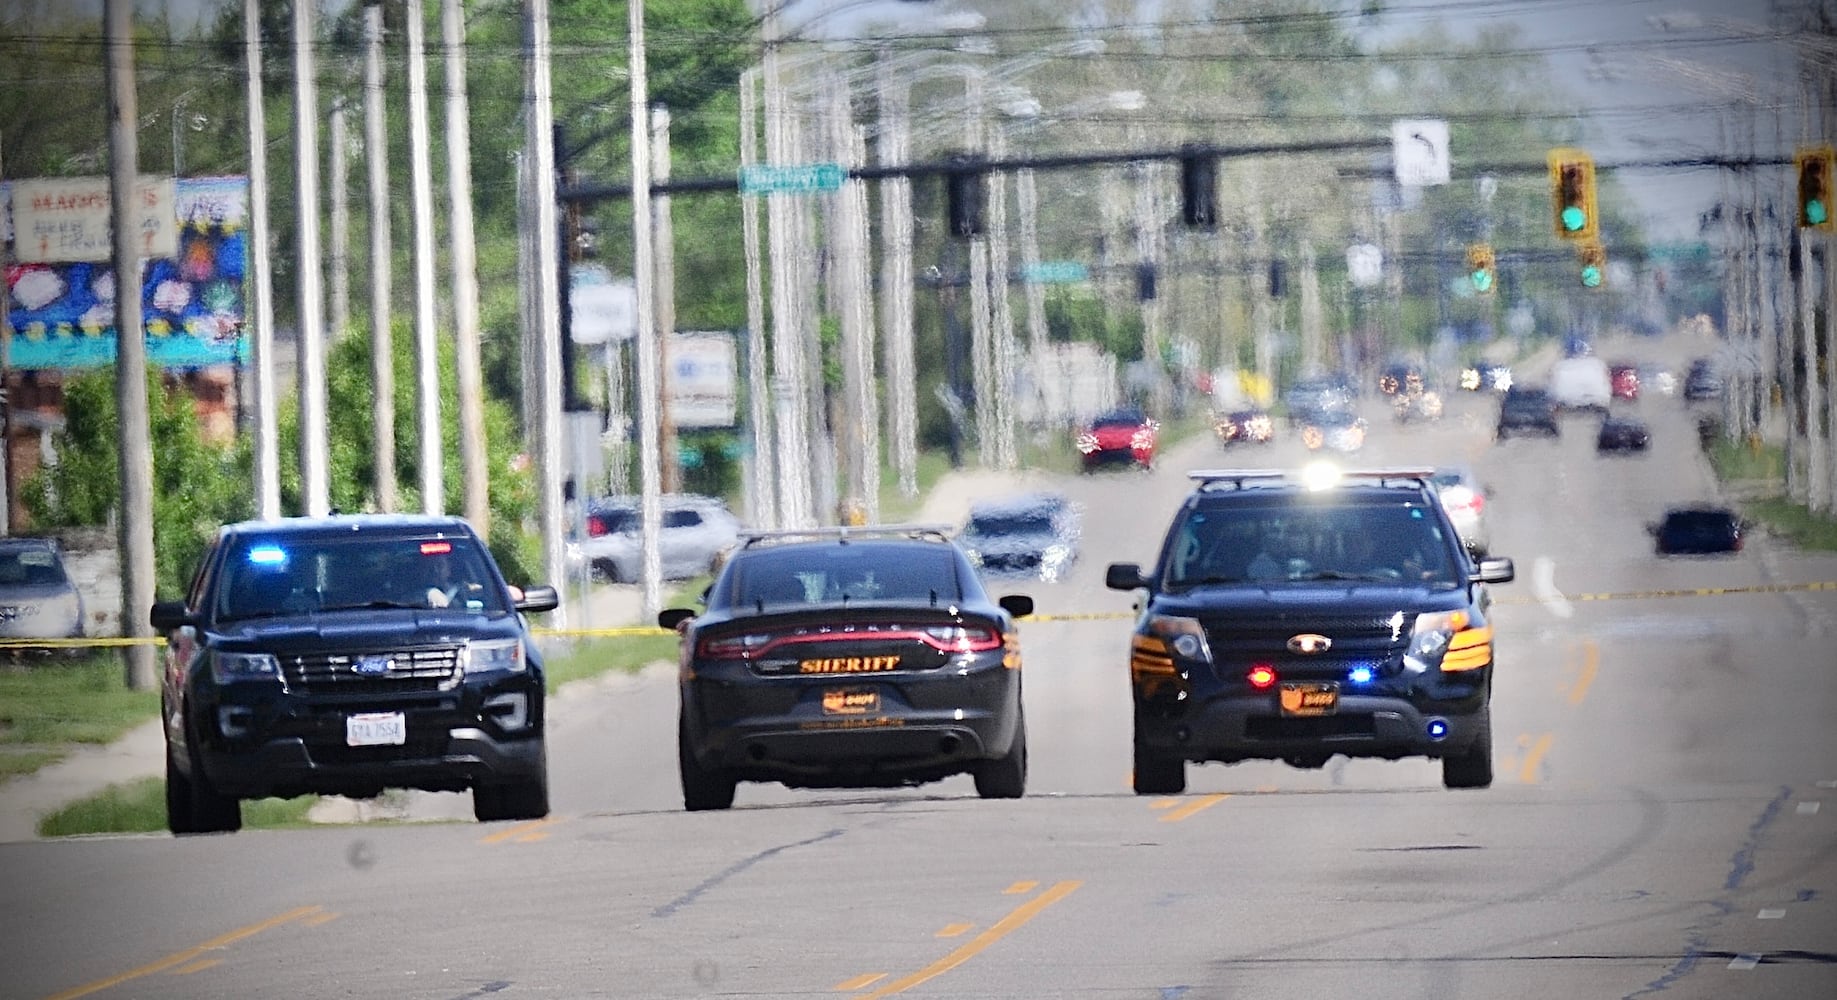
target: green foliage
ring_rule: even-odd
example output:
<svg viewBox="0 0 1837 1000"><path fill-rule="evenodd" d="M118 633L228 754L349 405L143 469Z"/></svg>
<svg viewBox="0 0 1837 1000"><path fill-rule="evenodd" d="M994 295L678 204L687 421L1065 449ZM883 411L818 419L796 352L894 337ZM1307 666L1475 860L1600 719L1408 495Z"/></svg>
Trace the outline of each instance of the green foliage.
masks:
<svg viewBox="0 0 1837 1000"><path fill-rule="evenodd" d="M160 777L147 777L128 783L110 785L101 792L63 807L41 818L36 831L41 838L111 833L156 833L167 829L164 780ZM266 798L241 802L243 828L249 829L302 827L309 823L308 814L318 799L314 795L289 799Z"/></svg>
<svg viewBox="0 0 1837 1000"><path fill-rule="evenodd" d="M1067 290L1049 292L1046 299L1046 316L1049 339L1055 342L1086 341L1095 343L1125 364L1142 358L1143 324L1139 310L1131 310L1121 315L1110 309L1102 299L1085 292Z"/></svg>

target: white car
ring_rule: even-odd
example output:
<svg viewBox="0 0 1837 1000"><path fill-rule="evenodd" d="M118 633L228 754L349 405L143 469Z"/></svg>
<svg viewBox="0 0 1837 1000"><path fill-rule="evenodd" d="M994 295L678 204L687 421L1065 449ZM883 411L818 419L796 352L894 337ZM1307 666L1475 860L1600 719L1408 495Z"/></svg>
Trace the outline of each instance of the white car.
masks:
<svg viewBox="0 0 1837 1000"><path fill-rule="evenodd" d="M1484 558L1489 550L1489 537L1485 509L1492 490L1478 481L1471 468L1463 466L1445 466L1434 469L1431 481L1463 544L1475 558Z"/></svg>
<svg viewBox="0 0 1837 1000"><path fill-rule="evenodd" d="M1606 413L1613 398L1611 373L1607 363L1596 356L1569 357L1558 361L1552 366L1548 382L1550 392L1558 407L1565 410L1591 410Z"/></svg>
<svg viewBox="0 0 1837 1000"><path fill-rule="evenodd" d="M662 578L668 580L689 579L714 570L725 553L737 542L742 524L720 499L693 494L666 494L662 499L662 517L658 545ZM638 583L642 573L642 522L639 497L619 496L588 501L585 513L585 531L579 544L580 556L598 577L620 583Z"/></svg>

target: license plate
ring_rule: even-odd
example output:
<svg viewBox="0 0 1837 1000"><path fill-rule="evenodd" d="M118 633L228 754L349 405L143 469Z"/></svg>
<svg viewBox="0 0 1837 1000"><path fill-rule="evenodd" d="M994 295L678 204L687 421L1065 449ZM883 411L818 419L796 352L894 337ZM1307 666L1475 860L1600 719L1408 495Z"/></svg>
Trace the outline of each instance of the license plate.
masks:
<svg viewBox="0 0 1837 1000"><path fill-rule="evenodd" d="M383 713L361 713L346 717L347 746L404 745L406 735L405 714L400 712Z"/></svg>
<svg viewBox="0 0 1837 1000"><path fill-rule="evenodd" d="M1338 684L1333 682L1317 682L1313 683L1283 683L1280 692L1280 701L1283 714L1293 716L1315 716L1335 713L1337 709L1339 689Z"/></svg>
<svg viewBox="0 0 1837 1000"><path fill-rule="evenodd" d="M825 714L840 715L859 715L879 711L879 691L870 689L831 689L824 691L822 699L822 707Z"/></svg>

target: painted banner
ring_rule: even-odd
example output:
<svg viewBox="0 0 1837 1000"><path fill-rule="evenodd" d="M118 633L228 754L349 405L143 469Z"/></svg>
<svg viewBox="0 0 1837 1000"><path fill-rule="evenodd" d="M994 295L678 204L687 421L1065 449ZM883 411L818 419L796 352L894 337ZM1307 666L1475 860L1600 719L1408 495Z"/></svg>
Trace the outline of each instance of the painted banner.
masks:
<svg viewBox="0 0 1837 1000"><path fill-rule="evenodd" d="M738 388L735 340L733 334L721 331L679 332L668 335L665 351L668 364L663 373L665 404L675 425L680 428L719 428L735 426Z"/></svg>
<svg viewBox="0 0 1837 1000"><path fill-rule="evenodd" d="M142 305L148 364L165 368L190 368L245 362L249 352L244 319L248 200L247 179L242 177L177 179L170 202L176 236L173 254L143 260ZM112 364L116 357L115 276L109 261L22 260L34 254L15 253L5 270L9 341L8 364L12 369L80 369ZM34 212L22 203L35 182L19 181L0 185L0 206L18 251ZM51 206L41 201L38 216ZM64 207L76 214L75 202Z"/></svg>

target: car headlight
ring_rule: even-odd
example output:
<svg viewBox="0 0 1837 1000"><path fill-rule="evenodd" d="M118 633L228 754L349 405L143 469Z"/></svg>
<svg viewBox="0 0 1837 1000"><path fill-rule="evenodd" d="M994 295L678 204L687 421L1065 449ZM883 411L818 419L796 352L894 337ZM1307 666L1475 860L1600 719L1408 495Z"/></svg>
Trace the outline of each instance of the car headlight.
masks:
<svg viewBox="0 0 1837 1000"><path fill-rule="evenodd" d="M281 676L277 658L270 653L237 653L219 651L211 657L211 668L213 680L218 684L250 680L277 679Z"/></svg>
<svg viewBox="0 0 1837 1000"><path fill-rule="evenodd" d="M979 551L973 548L966 548L965 553L972 566L979 567L983 566L983 559Z"/></svg>
<svg viewBox="0 0 1837 1000"><path fill-rule="evenodd" d="M1158 637L1177 655L1186 659L1210 662L1211 656L1204 630L1197 619L1177 616L1155 615L1148 621L1147 630L1149 634Z"/></svg>
<svg viewBox="0 0 1837 1000"><path fill-rule="evenodd" d="M467 643L467 661L463 671L468 674L491 672L523 672L527 667L521 639L474 641Z"/></svg>
<svg viewBox="0 0 1837 1000"><path fill-rule="evenodd" d="M1405 655L1405 670L1412 672L1423 672L1433 667L1439 667L1455 635L1469 624L1469 616L1465 610L1427 613L1418 616L1411 634L1409 647Z"/></svg>

